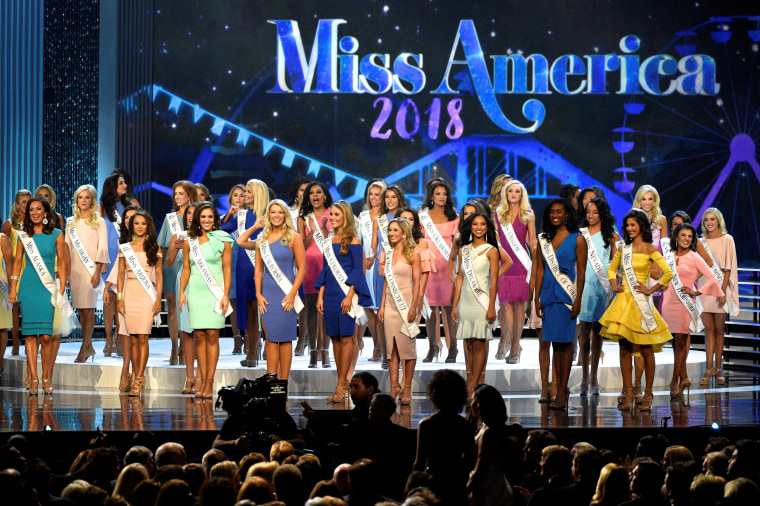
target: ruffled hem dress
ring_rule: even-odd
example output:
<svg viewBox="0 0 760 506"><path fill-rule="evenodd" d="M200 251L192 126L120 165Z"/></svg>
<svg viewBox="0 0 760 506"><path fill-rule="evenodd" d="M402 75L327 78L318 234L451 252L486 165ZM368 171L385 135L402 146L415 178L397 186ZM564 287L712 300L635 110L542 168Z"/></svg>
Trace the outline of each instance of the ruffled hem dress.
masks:
<svg viewBox="0 0 760 506"><path fill-rule="evenodd" d="M699 254L694 251L690 251L684 255L676 258L678 274L684 287L694 290L697 275L701 273L704 279L703 286L699 288L703 295L719 297L723 295L723 291L716 277ZM690 334L691 315L681 302L676 293L672 282L663 294L662 315L672 334Z"/></svg>
<svg viewBox="0 0 760 506"><path fill-rule="evenodd" d="M265 266L262 281L261 294L268 302L267 311L261 315L263 327L267 340L273 343L291 342L297 339L297 314L294 309L285 312L281 305L281 301L286 295L276 282L270 271ZM279 239L270 244L270 251L275 261L286 278L293 284L295 278L294 268L295 264L295 256L289 245L283 245Z"/></svg>
<svg viewBox="0 0 760 506"><path fill-rule="evenodd" d="M624 338L633 344L633 354L640 355L640 347L645 345L652 346L654 352L662 352L662 345L673 338L665 321L654 306L652 310L657 326L652 332L648 332L641 327L642 315L634 299L627 282L626 276L622 274L622 280L624 291L616 295L609 307L600 320L602 336L617 341ZM664 285L668 285L673 275L667 263L660 253L656 251L649 255L635 252L632 257L633 270L640 284L645 285L648 279L652 264L656 263L662 273L659 282ZM621 267L622 252L618 250L609 267L607 273L610 280L615 279L616 274Z"/></svg>
<svg viewBox="0 0 760 506"><path fill-rule="evenodd" d="M467 279L464 278L458 307L459 319L456 335L456 339L473 339L491 340L493 335L486 319L486 309L480 304ZM490 289L490 261L487 257L489 250L494 247L489 244L484 244L473 250L473 257L472 266L480 289L488 293Z"/></svg>
<svg viewBox="0 0 760 506"><path fill-rule="evenodd" d="M711 253L718 265L722 269L730 269L730 273L722 273L729 276L728 292L736 307L739 307L738 290L737 254L733 238L730 234L726 234L716 239L707 239L706 241ZM709 295L704 295L699 297L705 313L726 313L725 308L719 305L718 297ZM698 282L701 291L702 283L707 282L703 277Z"/></svg>
<svg viewBox="0 0 760 506"><path fill-rule="evenodd" d="M428 244L430 253L433 258L435 270L430 273L426 290L426 296L430 307L451 306L451 300L453 289L453 285L449 276L448 259L443 256L438 250L426 229L422 227L426 240ZM450 246L454 237L458 232L459 217L454 220L442 223L436 223L435 226L445 242Z"/></svg>
<svg viewBox="0 0 760 506"><path fill-rule="evenodd" d="M540 295L540 299L544 315L544 321L547 325L543 327L542 340L546 342L573 343L575 334L576 319L571 317L571 309L567 305L572 306L574 302L556 279L550 268L545 264L543 280ZM575 265L577 261L576 250L578 232L572 232L566 237L555 253L560 272L568 276L574 283L576 279Z"/></svg>
<svg viewBox="0 0 760 506"><path fill-rule="evenodd" d="M529 284L526 280L527 276L527 271L515 254L508 242L505 235L502 230L501 223L499 220L498 213L494 212L495 225L498 232L500 242L503 249L510 257L512 261L512 266L501 277L498 282L498 299L500 304L509 303L523 303L528 302L529 296ZM517 215L512 222L512 226L515 234L519 241L530 255L530 249L526 244L527 235L529 226L534 226L534 222L532 218L527 224L523 224Z"/></svg>
<svg viewBox="0 0 760 506"><path fill-rule="evenodd" d="M341 309L341 303L345 296L342 290L327 264L325 259L314 286L318 291L320 287L325 286L323 303L324 307L324 318L326 329L326 334L331 337L350 336L354 334L355 319L347 314L343 315ZM346 285L354 287L354 291L358 296L358 304L363 307L371 306L372 300L364 277L363 262L363 252L361 244L349 244L349 251L344 255L340 255L340 243L333 243L332 247L336 257L347 276Z"/></svg>
<svg viewBox="0 0 760 506"><path fill-rule="evenodd" d="M69 278L69 292L71 296L71 306L78 309L95 308L99 297L99 292L91 286L92 277L73 246L70 234L68 230L71 225L67 225L66 243L70 249L71 265L71 272ZM91 228L84 219L79 219L74 226L86 251L94 263L110 264L107 227L112 225L106 223L102 218L97 218L98 228Z"/></svg>
<svg viewBox="0 0 760 506"><path fill-rule="evenodd" d="M120 331L121 335L150 335L153 325L153 301L140 283L132 270L127 265L125 275L125 282L123 290L124 314L118 313ZM155 266L149 266L146 253L142 251L136 251L135 255L143 269L149 276L155 289L156 287L156 271ZM159 261L162 261L162 254L158 253ZM123 254L119 253L119 258L123 258Z"/></svg>
<svg viewBox="0 0 760 506"><path fill-rule="evenodd" d="M584 322L598 322L608 307L607 302L607 294L602 287L598 277L592 266L590 261L587 260L584 291L582 295L581 310L577 320ZM604 239L601 231L591 235L591 240L596 248L605 270L604 274L606 277L606 270L609 266L611 261L610 254L611 249L605 249Z"/></svg>
<svg viewBox="0 0 760 506"><path fill-rule="evenodd" d="M190 259L191 267L187 299L189 314L189 326L194 329L224 329L226 317L215 312L214 307L217 301L213 294L204 281L191 254ZM224 280L222 259L225 243L232 243L233 239L228 233L220 230L208 232L208 241L200 245L201 252L208 266L210 272L219 285L224 290Z"/></svg>

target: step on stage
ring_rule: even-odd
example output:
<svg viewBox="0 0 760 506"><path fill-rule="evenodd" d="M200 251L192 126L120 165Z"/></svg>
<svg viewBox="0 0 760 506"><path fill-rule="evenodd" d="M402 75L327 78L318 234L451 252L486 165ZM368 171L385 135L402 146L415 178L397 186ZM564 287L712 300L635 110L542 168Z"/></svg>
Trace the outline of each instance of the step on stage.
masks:
<svg viewBox="0 0 760 506"><path fill-rule="evenodd" d="M94 360L83 364L73 364L81 343L62 343L54 371L52 396L29 396L23 386L25 359L24 355L12 357L8 348L0 393L0 431L36 431L48 426L55 431L129 430L217 430L226 418L226 412L214 409L214 402L180 394L186 375L185 366L169 366L170 343L169 339L151 339L144 394L140 399L119 395L118 388L122 357L103 357L103 341L93 342L97 352ZM567 428L572 427L670 427L704 426L715 422L721 425L760 425L760 387L754 375L729 372L726 386L698 385L705 368L705 352L693 351L689 354L688 369L693 386L688 399L671 403L668 386L672 372L673 356L670 347L655 356L657 362L653 408L650 413L638 411L623 412L616 407L622 385L619 372L618 346L610 341L603 344L604 357L599 369L601 396L580 397L581 369L574 366L570 378L570 408L564 412L553 411L537 403L540 387L537 339L522 339L523 349L520 364L510 365L494 358L497 341L492 342L484 381L500 390L506 401L510 422L529 427ZM336 367L310 369L308 352L302 357L294 357L289 386L289 411L300 425L304 424L300 402L305 401L316 409L345 409L350 406L332 406L325 400L336 385ZM427 340L417 340L418 359L414 380L413 405L398 408L397 422L415 429L421 419L434 411L423 391L436 369L447 368L465 373L462 347L455 363L444 363L445 352L433 363L422 363L428 348ZM222 338L215 388L235 384L243 377L255 378L267 372L264 360L255 368L242 367L239 362L244 356L231 354L232 339ZM364 350L358 361L357 370L365 370L377 375L383 392L390 390L388 372L381 369L379 363L367 361L372 355L372 340L366 337Z"/></svg>

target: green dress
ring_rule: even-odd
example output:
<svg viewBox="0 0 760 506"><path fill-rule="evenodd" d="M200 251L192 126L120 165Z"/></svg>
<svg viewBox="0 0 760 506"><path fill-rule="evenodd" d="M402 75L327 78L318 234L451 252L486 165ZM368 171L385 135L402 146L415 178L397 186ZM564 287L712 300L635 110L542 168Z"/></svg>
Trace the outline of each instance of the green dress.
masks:
<svg viewBox="0 0 760 506"><path fill-rule="evenodd" d="M27 266L24 270L20 280L17 292L20 305L20 312L22 320L21 331L23 335L33 336L40 335L52 335L55 308L51 302L51 294L42 283L36 271L32 266L25 250L24 257ZM51 277L55 274L56 240L61 231L55 228L51 234L35 233L32 237Z"/></svg>
<svg viewBox="0 0 760 506"><path fill-rule="evenodd" d="M204 281L193 258L190 253L191 272L187 290L187 301L189 313L189 328L201 330L210 329L220 329L224 327L226 317L215 312L214 307L217 301L213 294ZM225 243L233 243L233 238L224 231L213 231L208 234L208 241L200 246L201 252L212 275L219 285L224 289L224 280L222 259Z"/></svg>

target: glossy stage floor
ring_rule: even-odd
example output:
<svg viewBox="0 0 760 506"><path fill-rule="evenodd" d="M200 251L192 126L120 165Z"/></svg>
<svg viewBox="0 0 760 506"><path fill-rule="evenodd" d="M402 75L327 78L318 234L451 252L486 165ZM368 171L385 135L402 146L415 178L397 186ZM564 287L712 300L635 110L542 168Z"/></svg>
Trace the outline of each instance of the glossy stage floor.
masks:
<svg viewBox="0 0 760 506"><path fill-rule="evenodd" d="M6 354L0 394L0 432L41 431L47 426L54 431L92 431L99 427L107 431L217 430L226 418L225 411L215 409L213 401L196 399L179 393L186 375L184 366L168 365L170 346L168 339L151 339L150 357L146 374L147 386L141 399L119 395L117 388L121 365L121 357L104 357L101 351L104 342L94 342L98 352L93 362L73 364L80 343L62 343L55 368L52 395L29 396L23 386L26 357ZM757 376L735 372L729 373L726 385L700 386L698 382L704 371L705 353L693 350L689 356L689 375L694 383L688 399L670 403L668 385L672 369L672 350L668 348L658 355L653 408L650 413L638 411L624 412L618 409L616 399L621 388L617 344L604 342L604 359L598 371L602 392L599 396L580 397L578 392L581 378L580 367L574 367L570 378L571 394L569 410L563 412L553 411L537 403L540 386L536 339L524 339L520 365L508 365L493 358L495 345L490 352L485 381L501 390L507 404L510 422L529 428L543 427L550 428L679 427L708 426L713 422L728 426L760 425L760 387ZM348 409L348 405L331 405L325 400L336 384L336 367L308 369L308 356L294 358L289 387L289 411L299 425L304 424L300 402L305 401L316 409ZM425 385L436 370L446 367L465 373L461 349L457 363L443 364L443 353L438 362L417 362L412 405L399 408L396 422L415 429L420 420L434 411L424 394ZM231 355L232 339L223 339L215 386L234 385L242 377L255 378L267 372L263 361L254 369L239 366L240 355ZM370 371L378 376L382 391L389 390L388 373L367 359L371 356L372 342L367 338L356 369ZM421 359L427 351L427 340L417 340L417 352Z"/></svg>

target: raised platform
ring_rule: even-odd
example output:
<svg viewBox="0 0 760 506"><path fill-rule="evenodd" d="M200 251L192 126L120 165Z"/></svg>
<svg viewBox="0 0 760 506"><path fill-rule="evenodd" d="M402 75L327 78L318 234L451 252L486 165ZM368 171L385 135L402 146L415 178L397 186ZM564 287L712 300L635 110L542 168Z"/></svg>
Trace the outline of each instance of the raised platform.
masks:
<svg viewBox="0 0 760 506"><path fill-rule="evenodd" d="M121 356L105 357L102 353L103 341L94 343L97 353L93 360L81 365L73 363L80 347L80 342L62 342L54 370L53 385L55 389L117 389L122 363ZM506 395L514 393L536 393L541 389L538 360L538 341L534 338L522 339L523 350L519 364L511 365L494 358L497 341L492 341L486 371L485 382L494 386ZM169 366L169 357L171 348L169 339L150 339L150 359L146 369L147 390L177 392L182 388L186 375L185 366ZM336 367L309 369L308 351L303 357L294 357L288 390L293 395L308 395L333 391L336 383ZM240 361L244 356L230 354L234 343L231 338L221 338L221 354L215 379L215 388L235 384L242 377L258 377L266 372L266 362L262 359L256 368L241 367ZM414 379L414 393L423 395L426 386L435 371L444 368L453 369L465 373L464 355L461 345L456 363L444 363L445 350L437 361L428 364L421 361L428 351L428 341L417 339L418 358ZM608 392L619 392L622 386L619 365L618 344L606 341L603 347L604 355L598 374L600 385ZM3 385L21 386L25 375L25 355L11 357L7 352L3 379ZM671 348L665 348L663 352L656 355L655 389L664 389L669 383L672 375L673 357ZM357 370L366 370L376 374L384 391L389 390L389 375L375 362L367 361L372 352L372 340L366 337L364 350L358 361ZM688 360L689 376L695 380L704 374L705 354L700 351L691 351ZM581 369L575 365L570 376L570 390L576 393L581 381Z"/></svg>

